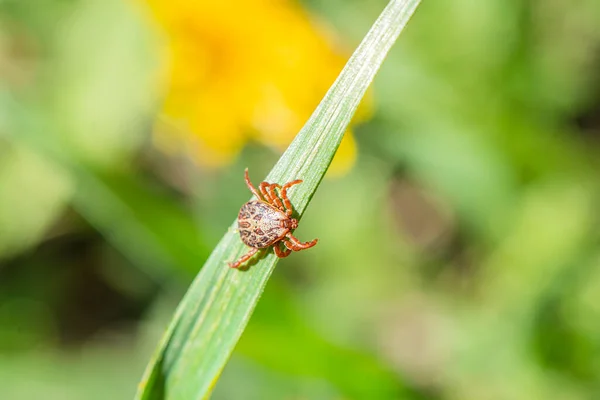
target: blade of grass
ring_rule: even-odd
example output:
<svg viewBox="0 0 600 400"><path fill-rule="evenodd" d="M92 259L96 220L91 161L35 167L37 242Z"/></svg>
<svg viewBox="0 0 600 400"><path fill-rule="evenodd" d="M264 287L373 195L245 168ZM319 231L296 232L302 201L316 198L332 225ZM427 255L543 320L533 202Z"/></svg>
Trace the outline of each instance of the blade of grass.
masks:
<svg viewBox="0 0 600 400"><path fill-rule="evenodd" d="M212 253L180 304L155 355L151 360L138 390L137 399L187 399L208 397L218 377L241 335L278 259L272 252L268 254L247 271L231 270L226 263L236 259L247 250L234 229L235 221ZM406 24L420 0L392 0L374 24L316 110L267 177L267 181L283 183L294 179L301 179L305 182L289 193L299 217L303 214L311 198L324 175L339 145L345 131L359 103L389 50Z"/></svg>

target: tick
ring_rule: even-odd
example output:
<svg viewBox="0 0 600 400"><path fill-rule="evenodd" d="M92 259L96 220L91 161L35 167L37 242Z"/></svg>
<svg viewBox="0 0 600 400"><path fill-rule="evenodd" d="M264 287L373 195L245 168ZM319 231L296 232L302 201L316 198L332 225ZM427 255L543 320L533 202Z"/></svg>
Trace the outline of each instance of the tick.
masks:
<svg viewBox="0 0 600 400"><path fill-rule="evenodd" d="M236 262L228 263L231 268L237 268L256 254L258 250L272 246L276 255L280 258L286 257L293 251L298 251L310 248L317 244L318 238L308 242L301 242L290 232L298 227L297 219L292 218L293 209L286 192L293 186L302 183L302 180L295 180L287 183L282 186L278 184L265 182L260 183L258 191L252 184L248 175L248 169L245 169L245 183L257 199L249 201L241 207L238 217L238 228L242 242L252 248Z"/></svg>

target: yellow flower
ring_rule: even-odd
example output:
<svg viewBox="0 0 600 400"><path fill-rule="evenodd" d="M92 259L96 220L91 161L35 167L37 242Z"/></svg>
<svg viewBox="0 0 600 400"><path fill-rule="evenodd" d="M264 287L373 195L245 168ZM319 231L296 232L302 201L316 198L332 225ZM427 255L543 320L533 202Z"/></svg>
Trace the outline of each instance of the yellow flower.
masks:
<svg viewBox="0 0 600 400"><path fill-rule="evenodd" d="M230 162L250 139L283 151L300 129L343 67L347 57L336 52L322 30L317 27L298 5L287 0L231 0L226 2L210 0L146 0L152 15L165 35L168 51L168 83L164 111L169 120L192 146L196 159L204 165L217 166ZM347 132L332 165L332 173L343 173L353 165L356 154L356 146L351 133ZM161 144L172 142L172 131L159 137Z"/></svg>

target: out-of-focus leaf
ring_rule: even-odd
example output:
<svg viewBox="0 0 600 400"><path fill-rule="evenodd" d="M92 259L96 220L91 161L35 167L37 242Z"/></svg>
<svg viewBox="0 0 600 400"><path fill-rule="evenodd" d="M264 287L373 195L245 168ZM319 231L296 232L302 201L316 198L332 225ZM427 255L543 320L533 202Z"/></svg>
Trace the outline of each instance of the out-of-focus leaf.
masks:
<svg viewBox="0 0 600 400"><path fill-rule="evenodd" d="M198 220L190 218L185 209L166 196L152 189L142 181L125 174L105 174L89 169L81 169L79 173L80 190L74 197L74 204L77 210L123 252L140 265L154 267L152 274L159 277L167 271L183 268L188 275L196 271L198 263L206 259L209 251L197 225Z"/></svg>
<svg viewBox="0 0 600 400"><path fill-rule="evenodd" d="M69 200L73 190L73 183L68 174L53 165L49 160L22 146L15 145L3 151L3 155L0 159L0 258L9 256L23 250L36 243L64 208Z"/></svg>
<svg viewBox="0 0 600 400"><path fill-rule="evenodd" d="M118 0L83 0L69 13L64 15L64 22L57 31L52 56L48 65L53 74L53 81L46 83L52 102L46 105L56 118L61 128L59 132L64 142L73 149L72 155L88 163L110 166L127 160L145 138L146 128L140 125L148 122L148 117L159 103L159 63L155 43L143 20L136 15L134 2L125 2Z"/></svg>
<svg viewBox="0 0 600 400"><path fill-rule="evenodd" d="M62 145L56 126L33 108L28 109L9 96L0 97L0 107L10 111L9 129L11 141L48 157L54 167L66 171L75 188L71 200L75 208L104 234L117 248L158 280L163 279L166 271L171 271L168 267L183 267L188 274L199 263L205 260L208 251L204 246L204 241L200 239L202 229L197 226L198 221L188 217L185 209L166 196L150 189L142 179L134 179L124 174L103 172L80 161L78 157L72 154L72 148Z"/></svg>
<svg viewBox="0 0 600 400"><path fill-rule="evenodd" d="M274 371L280 371L291 375L323 380L332 384L346 397L354 399L370 398L379 399L390 399L403 398L404 390L397 376L383 367L371 356L349 348L344 348L329 342L307 325L305 319L294 306L290 296L291 288L273 282L268 291L263 295L263 299L255 311L253 318L236 348L236 354L248 357L261 363ZM355 379L358 375L362 379Z"/></svg>

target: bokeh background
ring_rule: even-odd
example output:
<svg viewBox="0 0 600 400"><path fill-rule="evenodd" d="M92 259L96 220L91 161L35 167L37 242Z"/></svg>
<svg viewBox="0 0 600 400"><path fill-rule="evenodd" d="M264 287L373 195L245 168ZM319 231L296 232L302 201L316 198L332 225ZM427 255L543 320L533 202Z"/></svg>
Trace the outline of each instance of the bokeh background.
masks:
<svg viewBox="0 0 600 400"><path fill-rule="evenodd" d="M445 400L600 399L600 234L597 211L600 195L600 3L596 0L508 1L424 0L387 59L297 232L301 239L321 238L317 247L282 260L215 391L213 399L417 399ZM179 299L249 195L243 183L243 170L247 165L255 182L264 177L343 67L344 62L386 4L383 0L230 1L142 0L0 0L0 399L127 399L133 397L140 375Z"/></svg>

